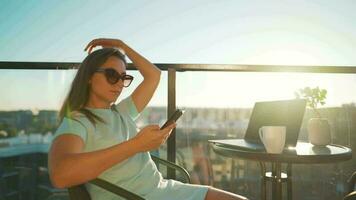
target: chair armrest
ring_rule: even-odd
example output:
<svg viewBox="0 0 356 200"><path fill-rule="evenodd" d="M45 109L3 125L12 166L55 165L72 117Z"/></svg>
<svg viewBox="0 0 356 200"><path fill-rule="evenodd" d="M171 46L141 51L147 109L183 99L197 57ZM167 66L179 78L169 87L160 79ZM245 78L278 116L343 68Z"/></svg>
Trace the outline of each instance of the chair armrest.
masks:
<svg viewBox="0 0 356 200"><path fill-rule="evenodd" d="M161 164L162 164L168 167L176 170L181 172L183 175L186 181L186 183L191 183L190 177L188 172L182 167L166 160L160 158L156 156L151 154L151 158L152 158L154 162Z"/></svg>
<svg viewBox="0 0 356 200"><path fill-rule="evenodd" d="M89 194L84 184L80 185L78 185L67 188L68 189L68 193L71 200L89 200L91 199Z"/></svg>
<svg viewBox="0 0 356 200"><path fill-rule="evenodd" d="M140 196L122 188L107 181L102 179L97 178L88 182L104 189L113 193L128 200L146 200ZM162 164L170 168L180 171L183 175L187 182L188 183L190 183L190 177L187 171L183 168L173 163L153 155L151 155L152 158L154 162ZM90 199L89 195L84 185L77 185L79 186L74 186L70 188L68 188L69 194L74 199L78 199L82 200L86 199Z"/></svg>
<svg viewBox="0 0 356 200"><path fill-rule="evenodd" d="M106 190L111 192L117 195L125 198L128 200L146 200L140 196L122 188L107 181L102 179L97 178L91 181L89 181L89 182Z"/></svg>
<svg viewBox="0 0 356 200"><path fill-rule="evenodd" d="M356 198L356 191L355 191L351 193L350 193L343 198L343 200L355 200Z"/></svg>
<svg viewBox="0 0 356 200"><path fill-rule="evenodd" d="M348 184L348 193L352 193L350 192L354 191L354 188L356 184L356 172L354 172L348 180L347 182Z"/></svg>
<svg viewBox="0 0 356 200"><path fill-rule="evenodd" d="M16 169L10 172L5 173L1 175L1 178L13 177L14 176L19 176L21 172L27 170L27 171L31 171L32 169L33 168L18 166L13 167Z"/></svg>

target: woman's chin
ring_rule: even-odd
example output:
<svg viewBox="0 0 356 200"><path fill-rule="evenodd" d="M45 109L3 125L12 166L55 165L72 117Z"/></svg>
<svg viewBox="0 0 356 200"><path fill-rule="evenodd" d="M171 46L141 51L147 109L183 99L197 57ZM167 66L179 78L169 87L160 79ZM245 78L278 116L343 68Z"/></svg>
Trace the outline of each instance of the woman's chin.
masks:
<svg viewBox="0 0 356 200"><path fill-rule="evenodd" d="M114 94L109 97L110 101L115 102L118 98L120 95L120 93L115 93L117 94Z"/></svg>

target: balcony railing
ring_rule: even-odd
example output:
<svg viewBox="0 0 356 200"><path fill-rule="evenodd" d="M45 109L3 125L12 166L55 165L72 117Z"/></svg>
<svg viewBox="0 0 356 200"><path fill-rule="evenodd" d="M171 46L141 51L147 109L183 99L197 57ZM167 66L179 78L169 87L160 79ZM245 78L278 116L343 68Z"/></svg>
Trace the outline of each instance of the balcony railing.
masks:
<svg viewBox="0 0 356 200"><path fill-rule="evenodd" d="M169 116L177 109L176 96L177 72L191 72L195 71L204 72L262 72L270 72L309 73L320 73L347 74L356 75L356 66L285 66L263 65L250 65L216 64L175 64L155 64L162 70L168 72L168 90L167 103L168 107L167 112L167 116ZM0 62L0 69L22 70L26 69L35 70L53 70L76 69L80 63L43 62ZM178 159L176 145L180 142L178 138L188 132L194 132L194 127L187 127L184 129L179 129L176 131L180 131L179 135L173 132L167 143L167 159L174 162ZM230 187L243 188L252 188L248 185L256 184L250 179L250 183L248 177L252 177L254 174L247 171L252 170L258 170L253 165L234 161L228 163L243 171L237 171L233 172L233 169L227 171L234 173L246 173L246 185L239 183ZM356 137L348 135L349 138L335 138L335 140L347 140L349 146L354 150L356 147L352 141L356 141ZM313 177L309 180L302 179L296 179L297 184L321 178L316 174L311 173L310 176ZM356 170L355 158L346 165L353 167ZM176 174L172 171L167 172L169 178L174 178ZM208 128L208 131L218 131L227 133L228 131L229 130L223 131L219 129ZM130 64L129 65L128 70L136 70L136 68ZM353 124L349 125L350 130L355 130ZM330 186L324 184L323 189L329 189ZM324 167L329 170L337 165ZM335 127L340 129L344 128L336 124ZM254 191L249 189L248 192L252 192ZM334 174L337 176L342 176L339 174ZM305 135L301 135L301 137L306 137ZM299 167L297 173L301 170ZM339 170L335 173L341 172ZM356 120L356 118L350 118ZM335 119L336 122L339 119Z"/></svg>

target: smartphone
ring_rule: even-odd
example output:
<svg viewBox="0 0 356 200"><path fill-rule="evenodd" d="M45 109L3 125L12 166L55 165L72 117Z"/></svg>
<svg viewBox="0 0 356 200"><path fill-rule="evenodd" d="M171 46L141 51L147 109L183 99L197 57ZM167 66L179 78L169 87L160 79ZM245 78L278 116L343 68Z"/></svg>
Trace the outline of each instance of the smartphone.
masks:
<svg viewBox="0 0 356 200"><path fill-rule="evenodd" d="M160 129L162 130L163 129L171 124L175 122L182 116L185 111L183 110L177 109L165 123Z"/></svg>

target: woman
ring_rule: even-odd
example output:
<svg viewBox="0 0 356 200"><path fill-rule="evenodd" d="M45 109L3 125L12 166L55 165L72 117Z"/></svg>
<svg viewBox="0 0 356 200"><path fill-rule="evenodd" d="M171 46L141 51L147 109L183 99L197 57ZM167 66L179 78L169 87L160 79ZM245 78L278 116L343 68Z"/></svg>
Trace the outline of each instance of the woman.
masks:
<svg viewBox="0 0 356 200"><path fill-rule="evenodd" d="M208 200L223 199L246 199L240 196L207 186L184 184L177 181L163 179L147 151L157 149L166 141L176 124L173 124L162 130L156 125L148 125L138 132L134 121L151 99L159 83L161 71L155 66L128 46L123 41L114 39L95 39L89 43L85 49L89 54L82 63L74 79L67 97L60 111L61 123L56 132L49 154L49 161L50 177L54 186L58 188L66 188L87 182L97 177L104 179L136 193L147 199L158 200L162 199L179 200L188 199L195 200L204 199ZM126 64L125 57L118 49L123 50L142 75L144 79L128 98L124 99L118 104L114 104L124 88L129 86L134 77L126 74ZM111 193L90 184L85 184L92 199L121 199ZM91 53L92 49L98 46L104 47Z"/></svg>

